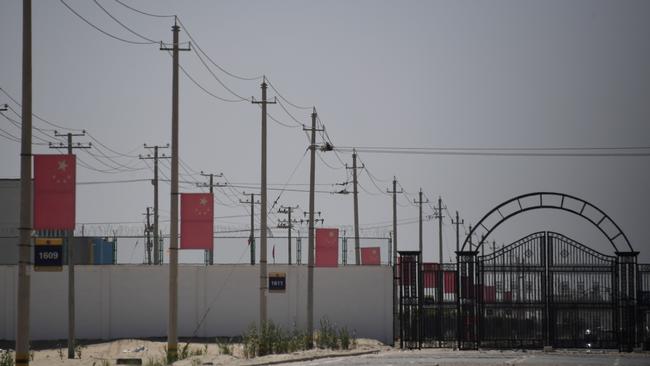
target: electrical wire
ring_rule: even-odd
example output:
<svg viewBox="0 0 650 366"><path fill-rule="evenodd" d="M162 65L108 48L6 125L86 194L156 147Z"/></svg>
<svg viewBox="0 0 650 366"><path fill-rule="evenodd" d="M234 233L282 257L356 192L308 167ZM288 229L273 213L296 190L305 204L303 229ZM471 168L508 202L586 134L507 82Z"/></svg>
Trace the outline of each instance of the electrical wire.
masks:
<svg viewBox="0 0 650 366"><path fill-rule="evenodd" d="M234 78L246 81L258 80L263 78L263 75L252 77L244 77L230 72L218 64L203 51L199 44L196 40L191 34L186 26L182 23L180 19L178 19L179 24L181 25L190 39L194 44L197 49L216 67L221 71L226 74Z"/></svg>
<svg viewBox="0 0 650 366"><path fill-rule="evenodd" d="M270 213L274 208L284 192L287 186L293 177L303 161L309 150L310 149L306 149L299 161L294 168L286 182L283 186L282 189L275 200L274 201L271 207L268 211ZM267 188L268 190L268 186L267 184Z"/></svg>
<svg viewBox="0 0 650 366"><path fill-rule="evenodd" d="M274 86L268 78L265 79L268 84L275 92L280 98L293 107L297 109L308 110L313 108L314 107L305 106L301 106L293 103L284 97Z"/></svg>
<svg viewBox="0 0 650 366"><path fill-rule="evenodd" d="M98 1L99 0L93 0L96 5L106 14L117 23L125 29L136 36L153 44L157 44L159 42L144 36L130 28L120 21L103 7Z"/></svg>
<svg viewBox="0 0 650 366"><path fill-rule="evenodd" d="M297 125L292 127L296 128L301 128L303 125L294 115L290 113L281 101L278 101L277 103L285 112L296 124Z"/></svg>
<svg viewBox="0 0 650 366"><path fill-rule="evenodd" d="M197 49L192 49L193 52L198 58L203 65L217 82L225 89L230 93L240 99L240 101L248 101L248 99L244 97L243 97L235 92L219 79L217 76L207 64L201 56L196 50Z"/></svg>
<svg viewBox="0 0 650 366"><path fill-rule="evenodd" d="M125 39L114 35L102 29L95 25L85 18L71 7L63 0L59 0L65 7L83 21L90 26L103 34L116 40L123 41L121 42L137 45L148 45L153 43L148 41L147 42L135 41Z"/></svg>
<svg viewBox="0 0 650 366"><path fill-rule="evenodd" d="M222 97L219 96L213 93L208 90L192 77L183 66L179 64L179 67L185 76L196 86L210 96L218 100L225 102L236 102L234 103L242 102L242 100L230 99Z"/></svg>
<svg viewBox="0 0 650 366"><path fill-rule="evenodd" d="M165 15L155 14L143 11L130 6L123 3L122 1L118 0L114 0L114 1L123 6L131 10L141 14L144 15L152 17L161 18L173 18L176 16L174 15Z"/></svg>
<svg viewBox="0 0 650 366"><path fill-rule="evenodd" d="M491 151L439 151L429 150L375 149L369 149L357 148L357 151L362 151L366 153L393 154L425 155L448 156L462 156L505 157L645 157L650 156L650 151L646 152L632 152L610 153L592 152L594 153L578 152L535 152L531 148L531 152ZM587 148L583 150L605 149L620 150L626 150L624 151L635 150L650 149L645 147L637 148ZM338 151L350 151L350 148L338 147Z"/></svg>
<svg viewBox="0 0 650 366"><path fill-rule="evenodd" d="M71 131L77 131L81 133L82 129L76 129L65 127L61 125L47 120L41 117L35 113L32 113L32 116L45 123L56 128ZM5 90L1 87L0 86L0 90L3 93L13 102L19 107L22 107L22 104L20 103Z"/></svg>

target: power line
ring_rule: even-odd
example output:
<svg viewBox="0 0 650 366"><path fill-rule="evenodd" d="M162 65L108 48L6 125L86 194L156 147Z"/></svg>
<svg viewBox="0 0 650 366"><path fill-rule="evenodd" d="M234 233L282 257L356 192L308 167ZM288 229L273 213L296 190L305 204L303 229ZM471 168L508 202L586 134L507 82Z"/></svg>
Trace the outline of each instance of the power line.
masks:
<svg viewBox="0 0 650 366"><path fill-rule="evenodd" d="M264 77L261 75L253 77L244 77L230 72L218 64L206 53L202 49L197 41L193 37L190 33L187 27L182 23L180 19L178 19L178 23L184 28L185 32L198 50L216 67L221 71L226 74L234 78L246 81L252 81L261 79Z"/></svg>
<svg viewBox="0 0 650 366"><path fill-rule="evenodd" d="M131 10L146 16L161 18L172 18L176 16L174 15L163 15L155 14L143 11L130 6L125 4L119 0L114 0L114 1L123 6Z"/></svg>
<svg viewBox="0 0 650 366"><path fill-rule="evenodd" d="M640 152L637 150L650 150L650 147L601 147L597 148L567 148L566 151L596 151L594 152L559 152L563 149L553 148L555 152L541 152L545 150L528 149L530 150L513 150L503 149L502 151L496 150L467 151L457 150L453 151L433 150L417 150L402 148L395 149L385 148L387 149L356 148L356 151L361 151L367 153L392 154L427 155L450 156L471 156L514 157L643 157L650 156L650 151L644 152ZM355 148L341 147L335 147L334 150L345 151L351 151ZM603 152L597 152L603 150L609 150L624 151L619 153ZM638 151L636 152L625 152L627 151Z"/></svg>
<svg viewBox="0 0 650 366"><path fill-rule="evenodd" d="M106 14L117 23L131 33L142 39L146 40L150 43L157 43L159 42L144 36L130 28L120 21L103 7L98 1L99 0L93 0L96 5Z"/></svg>
<svg viewBox="0 0 650 366"><path fill-rule="evenodd" d="M314 107L308 106L301 106L293 103L284 97L273 85L267 78L267 82L269 85L275 92L280 98L293 107L297 109L308 110L310 110Z"/></svg>
<svg viewBox="0 0 650 366"><path fill-rule="evenodd" d="M102 29L95 25L85 18L71 7L63 0L59 0L66 8L87 24L98 31L107 36L120 41L131 44L140 45L148 45L153 43L148 41L145 42L128 40L114 35ZM157 42L152 42L155 43Z"/></svg>
<svg viewBox="0 0 650 366"><path fill-rule="evenodd" d="M71 131L81 132L83 130L81 129L76 129L65 127L59 124L52 122L41 117L35 113L32 113L32 117L33 116L39 120L49 125L57 128L66 130ZM22 104L20 103L5 90L1 87L0 86L0 90L3 93L13 102L19 107L22 107Z"/></svg>

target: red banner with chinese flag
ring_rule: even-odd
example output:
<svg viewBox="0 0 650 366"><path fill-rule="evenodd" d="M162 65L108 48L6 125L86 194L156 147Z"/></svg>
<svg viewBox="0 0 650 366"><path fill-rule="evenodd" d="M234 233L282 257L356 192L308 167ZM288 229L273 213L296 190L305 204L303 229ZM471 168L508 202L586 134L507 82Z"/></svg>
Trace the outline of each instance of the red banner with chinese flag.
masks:
<svg viewBox="0 0 650 366"><path fill-rule="evenodd" d="M316 267L338 267L338 236L339 230L330 228L319 228L315 230L316 248Z"/></svg>
<svg viewBox="0 0 650 366"><path fill-rule="evenodd" d="M361 261L362 265L380 265L380 247L368 247L364 248L361 248Z"/></svg>
<svg viewBox="0 0 650 366"><path fill-rule="evenodd" d="M444 292L447 293L455 293L456 291L456 273L452 271L445 271L443 276L444 282Z"/></svg>
<svg viewBox="0 0 650 366"><path fill-rule="evenodd" d="M213 250L213 225L214 221L213 208L213 195L210 193L181 193L181 222L180 245L180 249L196 249Z"/></svg>
<svg viewBox="0 0 650 366"><path fill-rule="evenodd" d="M430 288L430 289L438 287L437 280L437 275L440 268L439 263L423 263L423 282L424 288Z"/></svg>
<svg viewBox="0 0 650 366"><path fill-rule="evenodd" d="M37 230L74 230L75 224L75 199L76 177L76 162L75 155L34 155L34 177L33 228Z"/></svg>

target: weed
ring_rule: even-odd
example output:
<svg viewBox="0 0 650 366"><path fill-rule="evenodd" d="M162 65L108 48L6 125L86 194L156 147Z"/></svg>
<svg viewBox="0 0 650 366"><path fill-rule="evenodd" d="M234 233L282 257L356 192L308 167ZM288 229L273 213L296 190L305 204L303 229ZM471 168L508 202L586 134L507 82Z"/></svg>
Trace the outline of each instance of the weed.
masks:
<svg viewBox="0 0 650 366"><path fill-rule="evenodd" d="M224 343L219 342L218 338L217 340L217 344L218 348L220 354L226 355L230 355L233 353L229 344L224 342Z"/></svg>
<svg viewBox="0 0 650 366"><path fill-rule="evenodd" d="M346 350L350 349L350 335L348 330L347 327L342 327L344 328L339 329L339 338L341 349Z"/></svg>
<svg viewBox="0 0 650 366"><path fill-rule="evenodd" d="M61 361L65 360L64 359L64 355L63 350L61 346L61 344L57 345L59 346L58 351L58 355Z"/></svg>
<svg viewBox="0 0 650 366"><path fill-rule="evenodd" d="M101 362L101 366L110 366L110 361L108 360L102 360Z"/></svg>
<svg viewBox="0 0 650 366"><path fill-rule="evenodd" d="M0 366L14 366L14 361L13 356L11 351L7 349L8 350L0 350Z"/></svg>
<svg viewBox="0 0 650 366"><path fill-rule="evenodd" d="M192 358L191 365L194 366L200 366L201 364L201 360L197 358L193 359Z"/></svg>
<svg viewBox="0 0 650 366"><path fill-rule="evenodd" d="M338 336L335 327L331 325L328 318L325 317L320 320L320 329L317 336L316 344L318 348L325 349L338 349Z"/></svg>
<svg viewBox="0 0 650 366"><path fill-rule="evenodd" d="M83 346L79 345L76 345L74 349L77 356L77 358L81 359Z"/></svg>

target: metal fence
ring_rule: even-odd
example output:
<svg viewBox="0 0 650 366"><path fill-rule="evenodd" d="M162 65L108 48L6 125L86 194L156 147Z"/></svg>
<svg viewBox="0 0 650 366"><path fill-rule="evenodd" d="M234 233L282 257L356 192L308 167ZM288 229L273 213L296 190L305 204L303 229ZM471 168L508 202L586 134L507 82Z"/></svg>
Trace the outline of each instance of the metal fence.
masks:
<svg viewBox="0 0 650 366"><path fill-rule="evenodd" d="M628 351L640 346L650 350L650 265L637 265L636 260L637 252L617 252L615 256L608 256L593 250L563 235L551 232L537 232L487 255L479 256L477 251L458 252L458 263L451 264L421 263L419 252L400 252L396 285L400 290L400 313L397 318L400 328L400 343L409 348L454 346L461 349L492 348L541 348L547 346L558 348L604 348Z"/></svg>

